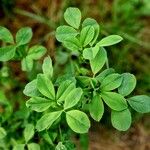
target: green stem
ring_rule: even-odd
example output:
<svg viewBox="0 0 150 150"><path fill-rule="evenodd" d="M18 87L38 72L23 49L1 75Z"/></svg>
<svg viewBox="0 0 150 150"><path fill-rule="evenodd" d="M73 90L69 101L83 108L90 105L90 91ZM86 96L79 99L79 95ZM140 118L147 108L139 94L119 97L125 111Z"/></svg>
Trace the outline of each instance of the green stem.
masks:
<svg viewBox="0 0 150 150"><path fill-rule="evenodd" d="M59 124L59 128L60 140L63 141L63 139L61 129L60 125Z"/></svg>
<svg viewBox="0 0 150 150"><path fill-rule="evenodd" d="M106 68L109 69L109 62L107 57L106 64Z"/></svg>

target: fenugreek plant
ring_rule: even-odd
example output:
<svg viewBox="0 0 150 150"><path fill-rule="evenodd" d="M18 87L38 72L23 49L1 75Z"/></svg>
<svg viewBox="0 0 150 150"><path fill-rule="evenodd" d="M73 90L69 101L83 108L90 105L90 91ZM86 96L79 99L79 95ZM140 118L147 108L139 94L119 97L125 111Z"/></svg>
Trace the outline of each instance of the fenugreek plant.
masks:
<svg viewBox="0 0 150 150"><path fill-rule="evenodd" d="M21 60L21 64L23 72L24 71L28 71L28 72L32 70L33 66L34 60L37 60L41 58L46 52L46 48L40 45L35 45L31 47L29 47L29 43L32 37L32 32L31 28L27 27L24 27L17 31L16 35L14 40L13 36L7 28L0 26L0 41L1 39L4 43L4 46L0 48L0 61L7 62L5 61L14 60Z"/></svg>
<svg viewBox="0 0 150 150"><path fill-rule="evenodd" d="M111 121L113 127L120 131L125 131L129 129L132 123L131 110L132 109L140 113L146 113L150 112L150 96L142 95L131 96L131 93L134 89L136 85L136 77L132 74L128 73L118 74L113 68L109 68L109 66L106 47L116 44L122 41L123 38L118 35L110 35L99 40L100 27L96 20L88 18L82 21L81 18L81 13L79 9L70 7L64 12L64 18L67 24L59 26L56 30L56 38L68 52L71 60L71 56L75 56L77 57L70 62L70 70L62 75L56 78L55 68L49 55L44 59L41 73L37 74L37 77L26 85L23 93L30 98L26 103L28 110L30 110L30 117L28 117L26 126L23 132L23 140L15 143L14 150L22 150L27 146L29 150L38 150L44 142L42 140L50 146L44 149L69 150L74 149L74 146L68 142L69 128L75 133L80 134L88 133L91 126L90 119L99 122L103 116L105 110L109 108ZM28 49L28 46L23 47L31 38L31 33L28 28L22 29L16 34L16 44L15 44L11 35L6 29L2 27L9 36L5 37L0 34L0 38L6 42L10 43L13 45L0 48L0 61L6 61L10 59L14 59L18 48L27 54L21 57L22 59L22 68L31 68L28 70L32 70L32 61L40 58L45 53L45 49L42 47L33 47ZM0 137L3 138L6 136L6 131L1 126L0 131ZM37 138L42 139L37 142L30 142L36 133L39 137ZM27 29L25 33L22 32ZM68 133L66 136L65 132Z"/></svg>

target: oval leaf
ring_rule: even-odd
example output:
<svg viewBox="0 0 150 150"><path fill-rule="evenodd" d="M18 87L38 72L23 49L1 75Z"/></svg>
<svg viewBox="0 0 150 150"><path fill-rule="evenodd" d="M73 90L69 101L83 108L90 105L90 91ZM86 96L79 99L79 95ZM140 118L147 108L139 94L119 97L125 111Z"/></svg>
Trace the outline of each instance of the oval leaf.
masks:
<svg viewBox="0 0 150 150"><path fill-rule="evenodd" d="M80 41L83 47L84 47L90 43L94 36L94 27L92 26L88 26L84 27L81 31L80 36Z"/></svg>
<svg viewBox="0 0 150 150"><path fill-rule="evenodd" d="M69 26L63 25L64 26L59 26L56 30L56 39L61 42L63 42L67 39L70 38L75 37L78 33L75 29Z"/></svg>
<svg viewBox="0 0 150 150"><path fill-rule="evenodd" d="M23 45L29 43L32 37L32 29L29 27L24 27L19 30L18 31L16 35L16 42L18 46Z"/></svg>
<svg viewBox="0 0 150 150"><path fill-rule="evenodd" d="M45 75L41 74L40 73L37 77L37 87L40 92L40 93L49 98L53 100L55 99L55 92L53 84L51 81L51 80L48 79Z"/></svg>
<svg viewBox="0 0 150 150"><path fill-rule="evenodd" d="M150 111L150 97L145 95L136 95L138 96L134 96L128 99L128 102L131 107L136 111L140 113L149 113Z"/></svg>
<svg viewBox="0 0 150 150"><path fill-rule="evenodd" d="M89 25L94 27L94 37L90 44L92 46L96 41L98 37L99 33L100 27L96 20L91 18L86 18L83 22L82 27L89 26Z"/></svg>
<svg viewBox="0 0 150 150"><path fill-rule="evenodd" d="M35 45L31 47L28 52L28 57L29 57L34 60L38 60L39 59L43 56L44 56L44 55L46 52L46 48L40 45Z"/></svg>
<svg viewBox="0 0 150 150"><path fill-rule="evenodd" d="M65 109L71 108L72 107L76 105L79 101L80 100L83 93L82 89L80 88L76 88L74 89L69 93L68 94L65 99L64 108Z"/></svg>
<svg viewBox="0 0 150 150"><path fill-rule="evenodd" d="M42 112L46 110L52 105L54 104L53 101L51 101L47 99L39 97L34 97L30 98L26 103L26 106L29 107L31 108L29 109L31 109L38 112Z"/></svg>
<svg viewBox="0 0 150 150"><path fill-rule="evenodd" d="M81 20L81 13L79 9L78 8L70 7L68 8L67 8L64 14L64 18L67 23L71 26L77 29L79 28Z"/></svg>
<svg viewBox="0 0 150 150"><path fill-rule="evenodd" d="M90 60L94 59L99 51L99 47L95 46L96 47L86 48L83 50L83 55L84 59L86 59Z"/></svg>
<svg viewBox="0 0 150 150"><path fill-rule="evenodd" d="M59 118L62 113L62 111L58 111L54 112L51 112L44 115L39 119L36 125L36 129L39 131L43 131L42 130L50 128L50 127L54 122L55 121Z"/></svg>
<svg viewBox="0 0 150 150"><path fill-rule="evenodd" d="M43 63L42 68L43 72L47 77L52 78L53 74L53 70L52 61L50 57L49 56L45 58Z"/></svg>
<svg viewBox="0 0 150 150"><path fill-rule="evenodd" d="M27 124L24 130L24 132L23 132L26 143L33 137L34 133L34 128L33 124Z"/></svg>
<svg viewBox="0 0 150 150"><path fill-rule="evenodd" d="M6 28L2 26L0 26L0 40L1 40L7 43L14 43L13 37L9 30Z"/></svg>
<svg viewBox="0 0 150 150"><path fill-rule="evenodd" d="M118 89L118 91L121 95L126 96L130 94L134 89L136 85L136 79L134 75L129 73L123 73L122 75L123 79L121 85Z"/></svg>
<svg viewBox="0 0 150 150"><path fill-rule="evenodd" d="M113 90L117 88L121 85L122 81L122 76L120 74L114 73L115 74L111 74L107 76L102 80L100 88L102 89L100 90L107 91Z"/></svg>
<svg viewBox="0 0 150 150"><path fill-rule="evenodd" d="M0 50L0 61L7 61L13 58L15 54L16 48L15 46L4 46L6 47L1 47Z"/></svg>
<svg viewBox="0 0 150 150"><path fill-rule="evenodd" d="M105 76L107 76L115 72L116 71L112 68L108 68L110 69L106 69L100 73L100 74L96 76L96 79L100 82L102 82L103 79L107 77Z"/></svg>
<svg viewBox="0 0 150 150"><path fill-rule="evenodd" d="M87 133L90 127L90 123L89 119L85 113L78 110L73 110L66 112L66 119L69 126L74 132L79 133Z"/></svg>
<svg viewBox="0 0 150 150"><path fill-rule="evenodd" d="M75 51L79 51L77 50L81 49L81 44L79 40L75 37L71 37L73 38L66 39L64 43L63 43L65 47L69 49L70 50Z"/></svg>
<svg viewBox="0 0 150 150"><path fill-rule="evenodd" d="M120 36L118 35L111 35L109 36L108 36L104 38L99 42L96 44L101 47L110 46L118 43L124 39Z"/></svg>
<svg viewBox="0 0 150 150"><path fill-rule="evenodd" d="M59 87L58 89L56 98L58 102L60 102L64 101L67 96L72 90L73 89L75 88L75 84L71 81L69 80L67 80L63 82L62 83Z"/></svg>
<svg viewBox="0 0 150 150"><path fill-rule="evenodd" d="M131 114L129 110L130 109L125 109L127 110L120 111L116 111L112 110L111 115L111 120L113 127L120 131L125 131L129 129L131 125L132 117L131 119Z"/></svg>
<svg viewBox="0 0 150 150"><path fill-rule="evenodd" d="M127 108L127 106L128 106L125 98L121 95L117 93L113 92L102 92L101 95L105 103L112 109L117 111L121 111Z"/></svg>
<svg viewBox="0 0 150 150"><path fill-rule="evenodd" d="M30 71L32 70L33 66L33 59L27 56L28 57L23 58L21 62L21 67L23 71L31 72Z"/></svg>
<svg viewBox="0 0 150 150"><path fill-rule="evenodd" d="M100 48L94 59L90 60L90 65L93 73L95 74L99 72L100 70L104 65L107 59L107 54L104 48Z"/></svg>
<svg viewBox="0 0 150 150"><path fill-rule="evenodd" d="M101 98L100 95L96 94L98 95L95 95L92 99L91 103L89 105L89 109L91 117L96 121L100 121L101 117L102 118L104 111L104 106Z"/></svg>
<svg viewBox="0 0 150 150"><path fill-rule="evenodd" d="M23 92L26 96L31 96L29 97L35 96L39 96L40 94L37 88L37 79L34 80L28 83L25 87L25 88Z"/></svg>

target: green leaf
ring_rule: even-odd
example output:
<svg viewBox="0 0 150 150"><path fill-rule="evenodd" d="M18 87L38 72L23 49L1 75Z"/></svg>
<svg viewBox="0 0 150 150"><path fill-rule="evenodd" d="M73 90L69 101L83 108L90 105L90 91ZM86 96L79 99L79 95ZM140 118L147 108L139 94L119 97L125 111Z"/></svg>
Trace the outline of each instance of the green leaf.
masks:
<svg viewBox="0 0 150 150"><path fill-rule="evenodd" d="M94 27L94 37L90 44L91 45L93 45L96 41L98 37L100 28L99 25L95 19L90 18L86 18L83 22L82 27L89 26L89 25Z"/></svg>
<svg viewBox="0 0 150 150"><path fill-rule="evenodd" d="M23 58L21 62L21 67L23 71L31 72L30 71L32 70L33 66L33 59L27 56L28 57Z"/></svg>
<svg viewBox="0 0 150 150"><path fill-rule="evenodd" d="M88 26L84 27L81 31L80 36L80 41L83 47L84 47L89 44L92 40L94 36L94 27L92 26Z"/></svg>
<svg viewBox="0 0 150 150"><path fill-rule="evenodd" d="M140 113L149 113L150 111L150 97L145 95L136 95L138 96L134 96L130 98L128 98L128 102L131 107L136 111Z"/></svg>
<svg viewBox="0 0 150 150"><path fill-rule="evenodd" d="M121 85L118 89L118 91L121 95L126 96L130 94L134 89L136 85L136 79L134 75L129 73L124 73L122 74L123 80Z"/></svg>
<svg viewBox="0 0 150 150"><path fill-rule="evenodd" d="M0 26L0 40L1 40L7 43L14 43L13 37L10 31L6 28L2 26Z"/></svg>
<svg viewBox="0 0 150 150"><path fill-rule="evenodd" d="M55 148L55 150L67 150L66 146L61 142L59 142Z"/></svg>
<svg viewBox="0 0 150 150"><path fill-rule="evenodd" d="M125 109L127 110L120 111L116 111L112 110L111 115L111 120L113 127L120 131L125 131L129 129L131 125L132 117L131 119L131 114L129 110L130 109Z"/></svg>
<svg viewBox="0 0 150 150"><path fill-rule="evenodd" d="M51 81L51 80L48 79L45 75L41 74L40 73L37 77L37 87L41 94L42 94L48 98L52 99L53 101L55 98L55 92L53 84Z"/></svg>
<svg viewBox="0 0 150 150"><path fill-rule="evenodd" d="M27 96L33 97L34 96L39 96L40 94L37 88L37 79L35 79L33 80L26 85L24 90L23 93Z"/></svg>
<svg viewBox="0 0 150 150"><path fill-rule="evenodd" d="M64 14L64 18L67 23L71 26L77 29L79 28L81 20L81 13L79 9L78 8L70 7L68 8L67 8Z"/></svg>
<svg viewBox="0 0 150 150"><path fill-rule="evenodd" d="M100 70L104 65L107 59L107 54L104 48L100 48L97 54L94 59L90 60L90 65L93 73L95 74L99 72Z"/></svg>
<svg viewBox="0 0 150 150"><path fill-rule="evenodd" d="M52 61L50 57L51 56L49 56L45 58L43 62L42 68L43 72L47 77L52 78L53 74L53 68Z"/></svg>
<svg viewBox="0 0 150 150"><path fill-rule="evenodd" d="M77 50L81 49L81 44L79 40L75 37L73 37L69 39L65 39L67 40L63 43L65 47L72 51L79 51Z"/></svg>
<svg viewBox="0 0 150 150"><path fill-rule="evenodd" d="M44 115L37 121L36 128L38 131L42 131L42 130L50 128L50 127L54 122L55 121L61 116L62 112L63 111L57 111L55 112L51 112Z"/></svg>
<svg viewBox="0 0 150 150"><path fill-rule="evenodd" d="M91 103L89 105L89 109L91 117L96 121L100 121L103 115L104 111L104 106L101 98L100 95L96 94L98 95L95 95L92 99Z"/></svg>
<svg viewBox="0 0 150 150"><path fill-rule="evenodd" d="M28 52L28 57L29 57L34 60L38 60L39 59L43 56L44 56L44 55L46 52L46 48L40 45L35 45L31 47Z"/></svg>
<svg viewBox="0 0 150 150"><path fill-rule="evenodd" d="M25 145L23 144L16 144L18 145L14 146L13 150L24 150Z"/></svg>
<svg viewBox="0 0 150 150"><path fill-rule="evenodd" d="M19 30L18 31L16 35L16 40L17 46L24 45L30 42L30 41L32 37L32 29L29 27L24 27Z"/></svg>
<svg viewBox="0 0 150 150"><path fill-rule="evenodd" d="M65 99L64 108L65 109L71 108L72 107L76 105L79 101L80 100L83 93L82 89L80 88L76 88L74 89L69 93L68 94Z"/></svg>
<svg viewBox="0 0 150 150"><path fill-rule="evenodd" d="M121 95L117 93L113 92L102 92L101 95L105 103L112 109L117 111L121 111L127 108L128 106L125 98Z"/></svg>
<svg viewBox="0 0 150 150"><path fill-rule="evenodd" d="M64 101L67 96L72 90L73 88L74 90L75 86L74 82L70 81L71 80L67 80L65 81L60 85L58 89L56 98L58 102L60 102Z"/></svg>
<svg viewBox="0 0 150 150"><path fill-rule="evenodd" d="M107 76L102 80L100 88L101 88L101 90L105 91L109 91L113 90L117 88L121 85L122 81L122 76L121 75L117 73L112 73L114 74L111 74Z"/></svg>
<svg viewBox="0 0 150 150"><path fill-rule="evenodd" d="M104 38L99 42L96 44L101 47L110 46L118 43L124 39L120 36L118 35L111 35L109 36L108 36Z"/></svg>
<svg viewBox="0 0 150 150"><path fill-rule="evenodd" d="M55 83L57 85L61 85L64 81L69 80L75 83L76 83L76 80L74 76L70 73L67 73L58 77Z"/></svg>
<svg viewBox="0 0 150 150"><path fill-rule="evenodd" d="M0 139L3 139L7 134L4 128L2 127L0 127Z"/></svg>
<svg viewBox="0 0 150 150"><path fill-rule="evenodd" d="M26 146L28 146L28 150L40 150L40 145L35 143L31 143Z"/></svg>
<svg viewBox="0 0 150 150"><path fill-rule="evenodd" d="M26 103L26 106L29 107L31 108L29 109L31 109L38 112L42 112L46 110L51 106L55 103L54 102L50 100L44 98L38 97L34 97L30 98Z"/></svg>
<svg viewBox="0 0 150 150"><path fill-rule="evenodd" d="M103 79L107 77L105 76L107 76L115 72L116 71L112 68L108 68L110 69L106 69L100 73L100 74L96 76L96 79L100 82L102 82Z"/></svg>
<svg viewBox="0 0 150 150"><path fill-rule="evenodd" d="M65 40L76 36L78 33L75 29L69 26L63 25L64 26L59 26L56 30L56 39L61 42L64 42Z"/></svg>
<svg viewBox="0 0 150 150"><path fill-rule="evenodd" d="M12 45L10 46L1 47L0 50L0 61L7 61L13 58L15 54L16 48L15 46Z"/></svg>
<svg viewBox="0 0 150 150"><path fill-rule="evenodd" d="M88 48L85 48L83 51L83 58L86 59L90 60L94 58L93 57L92 47Z"/></svg>
<svg viewBox="0 0 150 150"><path fill-rule="evenodd" d="M78 110L73 110L66 112L66 119L69 126L74 132L79 133L87 133L90 127L90 121L88 117L85 113Z"/></svg>
<svg viewBox="0 0 150 150"><path fill-rule="evenodd" d="M86 76L78 76L76 77L77 83L81 86L79 87L84 87L89 86L90 82L91 82L91 78Z"/></svg>
<svg viewBox="0 0 150 150"><path fill-rule="evenodd" d="M26 143L28 143L28 142L34 135L34 125L32 124L27 124L24 130L24 132L23 132Z"/></svg>
<svg viewBox="0 0 150 150"><path fill-rule="evenodd" d="M42 132L42 138L50 145L54 146L53 140L54 140L47 131L46 132ZM56 135L57 137L57 132Z"/></svg>
<svg viewBox="0 0 150 150"><path fill-rule="evenodd" d="M97 46L94 47L86 48L83 50L83 55L84 59L86 59L90 60L94 59L99 51L100 48Z"/></svg>

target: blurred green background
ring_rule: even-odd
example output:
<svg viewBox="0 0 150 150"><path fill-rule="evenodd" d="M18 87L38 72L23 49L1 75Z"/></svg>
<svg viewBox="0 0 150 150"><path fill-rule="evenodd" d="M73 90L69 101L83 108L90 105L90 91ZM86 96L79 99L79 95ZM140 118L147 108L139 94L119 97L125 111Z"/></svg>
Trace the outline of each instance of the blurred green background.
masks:
<svg viewBox="0 0 150 150"><path fill-rule="evenodd" d="M18 29L24 26L28 26L32 27L34 35L32 40L32 44L39 43L43 44L48 49L48 53L59 66L65 65L65 60L66 54L61 46L61 44L57 42L54 35L56 27L64 23L63 14L65 9L71 6L78 7L81 11L83 15L83 18L88 17L92 17L97 20L100 25L101 31L100 37L106 36L110 34L116 34L120 35L125 39L118 45L109 47L107 51L109 59L110 66L115 68L119 73L124 72L130 72L134 74L137 78L137 88L133 94L145 94L150 95L150 0L0 0L0 25L8 28L14 35ZM112 150L118 150L121 145L126 144L129 149L132 148L132 144L136 147L137 145L137 149L142 150L141 144L144 147L143 150L147 150L150 149L150 146L146 140L150 138L150 122L148 115L142 118L142 115L136 114L135 120L138 120L138 124L128 133L121 135L117 131L115 139L117 144L113 143L111 135L114 135L113 131L107 131L101 127L97 127L96 130L91 131L90 138L95 140L91 140L91 149L94 150L97 144L101 143L101 150L103 150L103 144L105 150L106 150L106 146L110 146ZM16 83L20 82L23 83L26 81L26 77L21 71L20 64L11 62L10 66L12 67L12 73L16 78ZM4 87L9 89L5 79L1 83ZM1 76L5 75L5 68L1 68ZM144 130L146 126L149 130ZM101 137L99 137L99 132L101 132ZM138 140L139 135L142 137ZM130 143L130 140L134 142ZM103 139L102 141L99 138ZM107 139L107 142L104 140ZM15 89L16 91L19 89ZM136 137L137 139L133 139ZM84 139L83 142L84 145Z"/></svg>

